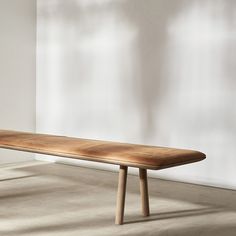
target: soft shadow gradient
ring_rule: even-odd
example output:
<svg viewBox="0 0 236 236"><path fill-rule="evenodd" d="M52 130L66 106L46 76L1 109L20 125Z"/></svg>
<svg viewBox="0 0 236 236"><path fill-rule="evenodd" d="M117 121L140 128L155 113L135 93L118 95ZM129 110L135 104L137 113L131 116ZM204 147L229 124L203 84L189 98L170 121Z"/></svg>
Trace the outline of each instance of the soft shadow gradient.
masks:
<svg viewBox="0 0 236 236"><path fill-rule="evenodd" d="M194 149L207 153L207 159L199 164L190 165L160 172L162 177L185 181L234 188L236 184L236 144L236 109L234 109L236 83L235 79L236 73L236 27L236 2L232 0L178 0L174 1L168 0L87 0L39 0L38 4L37 111L37 131L89 138L101 139ZM152 176L157 176L156 172L152 172Z"/></svg>

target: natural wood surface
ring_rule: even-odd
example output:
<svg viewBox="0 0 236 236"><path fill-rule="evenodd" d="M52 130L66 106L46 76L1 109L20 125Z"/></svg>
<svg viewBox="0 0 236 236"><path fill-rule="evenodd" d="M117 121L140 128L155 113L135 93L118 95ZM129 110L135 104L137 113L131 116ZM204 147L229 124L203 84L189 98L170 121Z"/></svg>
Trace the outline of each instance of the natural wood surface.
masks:
<svg viewBox="0 0 236 236"><path fill-rule="evenodd" d="M205 154L197 151L160 147L141 145L123 143L104 141L92 140L62 136L40 134L21 132L2 130L0 130L0 148L4 148L24 151L72 158L89 160L93 161L109 163L121 165L137 167L145 169L161 169L181 165L198 161L205 159Z"/></svg>
<svg viewBox="0 0 236 236"><path fill-rule="evenodd" d="M147 170L145 169L141 169L140 167L139 171L140 183L141 202L142 202L142 212L143 216L148 216L150 215L149 204L148 186L147 175Z"/></svg>
<svg viewBox="0 0 236 236"><path fill-rule="evenodd" d="M120 166L119 176L118 183L117 201L116 212L115 224L123 224L124 215L125 201L126 189L127 175L127 171L128 167L126 166Z"/></svg>

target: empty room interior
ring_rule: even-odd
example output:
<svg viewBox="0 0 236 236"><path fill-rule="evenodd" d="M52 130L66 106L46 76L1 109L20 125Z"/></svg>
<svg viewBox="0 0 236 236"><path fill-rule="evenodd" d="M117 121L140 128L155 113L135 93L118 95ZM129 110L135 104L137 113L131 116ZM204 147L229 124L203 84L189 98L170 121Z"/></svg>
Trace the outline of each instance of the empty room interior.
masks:
<svg viewBox="0 0 236 236"><path fill-rule="evenodd" d="M147 236L236 236L236 230L236 1L232 0L0 0L0 210L0 236L109 236L114 235Z"/></svg>

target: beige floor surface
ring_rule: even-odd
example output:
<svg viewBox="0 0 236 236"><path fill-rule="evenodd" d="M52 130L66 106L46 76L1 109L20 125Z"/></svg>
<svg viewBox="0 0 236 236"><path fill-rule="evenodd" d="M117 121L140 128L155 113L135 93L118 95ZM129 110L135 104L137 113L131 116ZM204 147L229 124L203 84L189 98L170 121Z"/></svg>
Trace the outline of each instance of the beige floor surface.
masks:
<svg viewBox="0 0 236 236"><path fill-rule="evenodd" d="M145 218L140 215L140 201L138 177L130 175L128 177L126 206L125 213L125 224L121 226L114 225L117 179L117 173L110 172L72 166L35 161L16 165L7 165L0 168L0 236L21 236L25 235L34 236L88 236L92 235L101 236L127 235L132 236L202 236L236 236L236 191L213 188L181 183L149 178L151 217Z"/></svg>

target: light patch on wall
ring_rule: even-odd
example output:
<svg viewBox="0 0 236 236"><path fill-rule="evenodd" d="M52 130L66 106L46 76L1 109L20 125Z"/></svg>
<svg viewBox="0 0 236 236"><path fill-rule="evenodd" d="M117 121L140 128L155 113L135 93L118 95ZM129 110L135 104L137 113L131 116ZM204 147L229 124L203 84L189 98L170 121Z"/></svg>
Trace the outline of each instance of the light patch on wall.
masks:
<svg viewBox="0 0 236 236"><path fill-rule="evenodd" d="M201 43L205 44L206 43L208 44L209 41L213 42L220 42L223 40L232 39L236 39L236 32L231 30L228 23L234 23L226 20L223 16L226 12L224 6L225 5L223 1L217 1L214 5L212 4L209 5L205 3L204 4L197 2L189 9L185 9L185 12L180 12L170 24L167 30L170 37L172 37L174 41L178 40L183 41L192 45L202 47ZM221 15L221 17L218 16Z"/></svg>
<svg viewBox="0 0 236 236"><path fill-rule="evenodd" d="M89 7L99 6L111 3L112 1L113 3L118 1L120 0L77 0L77 4L78 3L80 7L84 8L85 10Z"/></svg>
<svg viewBox="0 0 236 236"><path fill-rule="evenodd" d="M38 81L38 90L42 97L38 99L37 114L37 130L41 132L48 132L64 134L77 135L90 138L108 138L108 134L112 131L122 138L123 132L119 127L121 123L125 123L123 114L134 114L125 112L128 107L123 107L122 97L123 84L129 85L129 82L133 76L132 68L135 61L136 54L134 53L136 46L136 40L139 33L137 27L121 14L120 10L117 9L107 1L71 1L68 3L61 1L54 1L54 5L48 6L46 2L40 0L38 11L41 16L38 21L38 32L45 37L38 44L38 78L45 78ZM83 125L89 123L89 128ZM43 117L44 112L48 117ZM114 121L120 124L114 125Z"/></svg>
<svg viewBox="0 0 236 236"><path fill-rule="evenodd" d="M171 138L170 143L180 147L185 145L194 148L198 148L207 153L207 159L201 167L204 170L209 181L215 178L223 187L224 178L233 179L235 162L234 153L236 153L236 146L233 144L236 139L236 125L234 121L236 118L236 111L233 107L232 101L235 101L235 91L236 87L235 74L235 70L230 70L229 65L235 64L236 58L235 54L230 53L230 50L235 50L236 31L234 23L236 18L234 13L230 14L229 4L225 6L225 1L219 1L212 3L211 1L201 2L197 1L190 7L179 13L169 24L167 28L168 35L168 39L166 63L168 64L168 81L169 87L167 96L168 100L165 106L172 107L172 115L167 120L163 119L166 131L171 133ZM164 176L170 176L178 178L182 175L187 177L192 166L182 168L164 172ZM214 175L222 169L222 161L227 171L223 178ZM167 111L164 106L162 114L166 114ZM234 185L232 179L230 185ZM190 145L194 142L194 146Z"/></svg>

